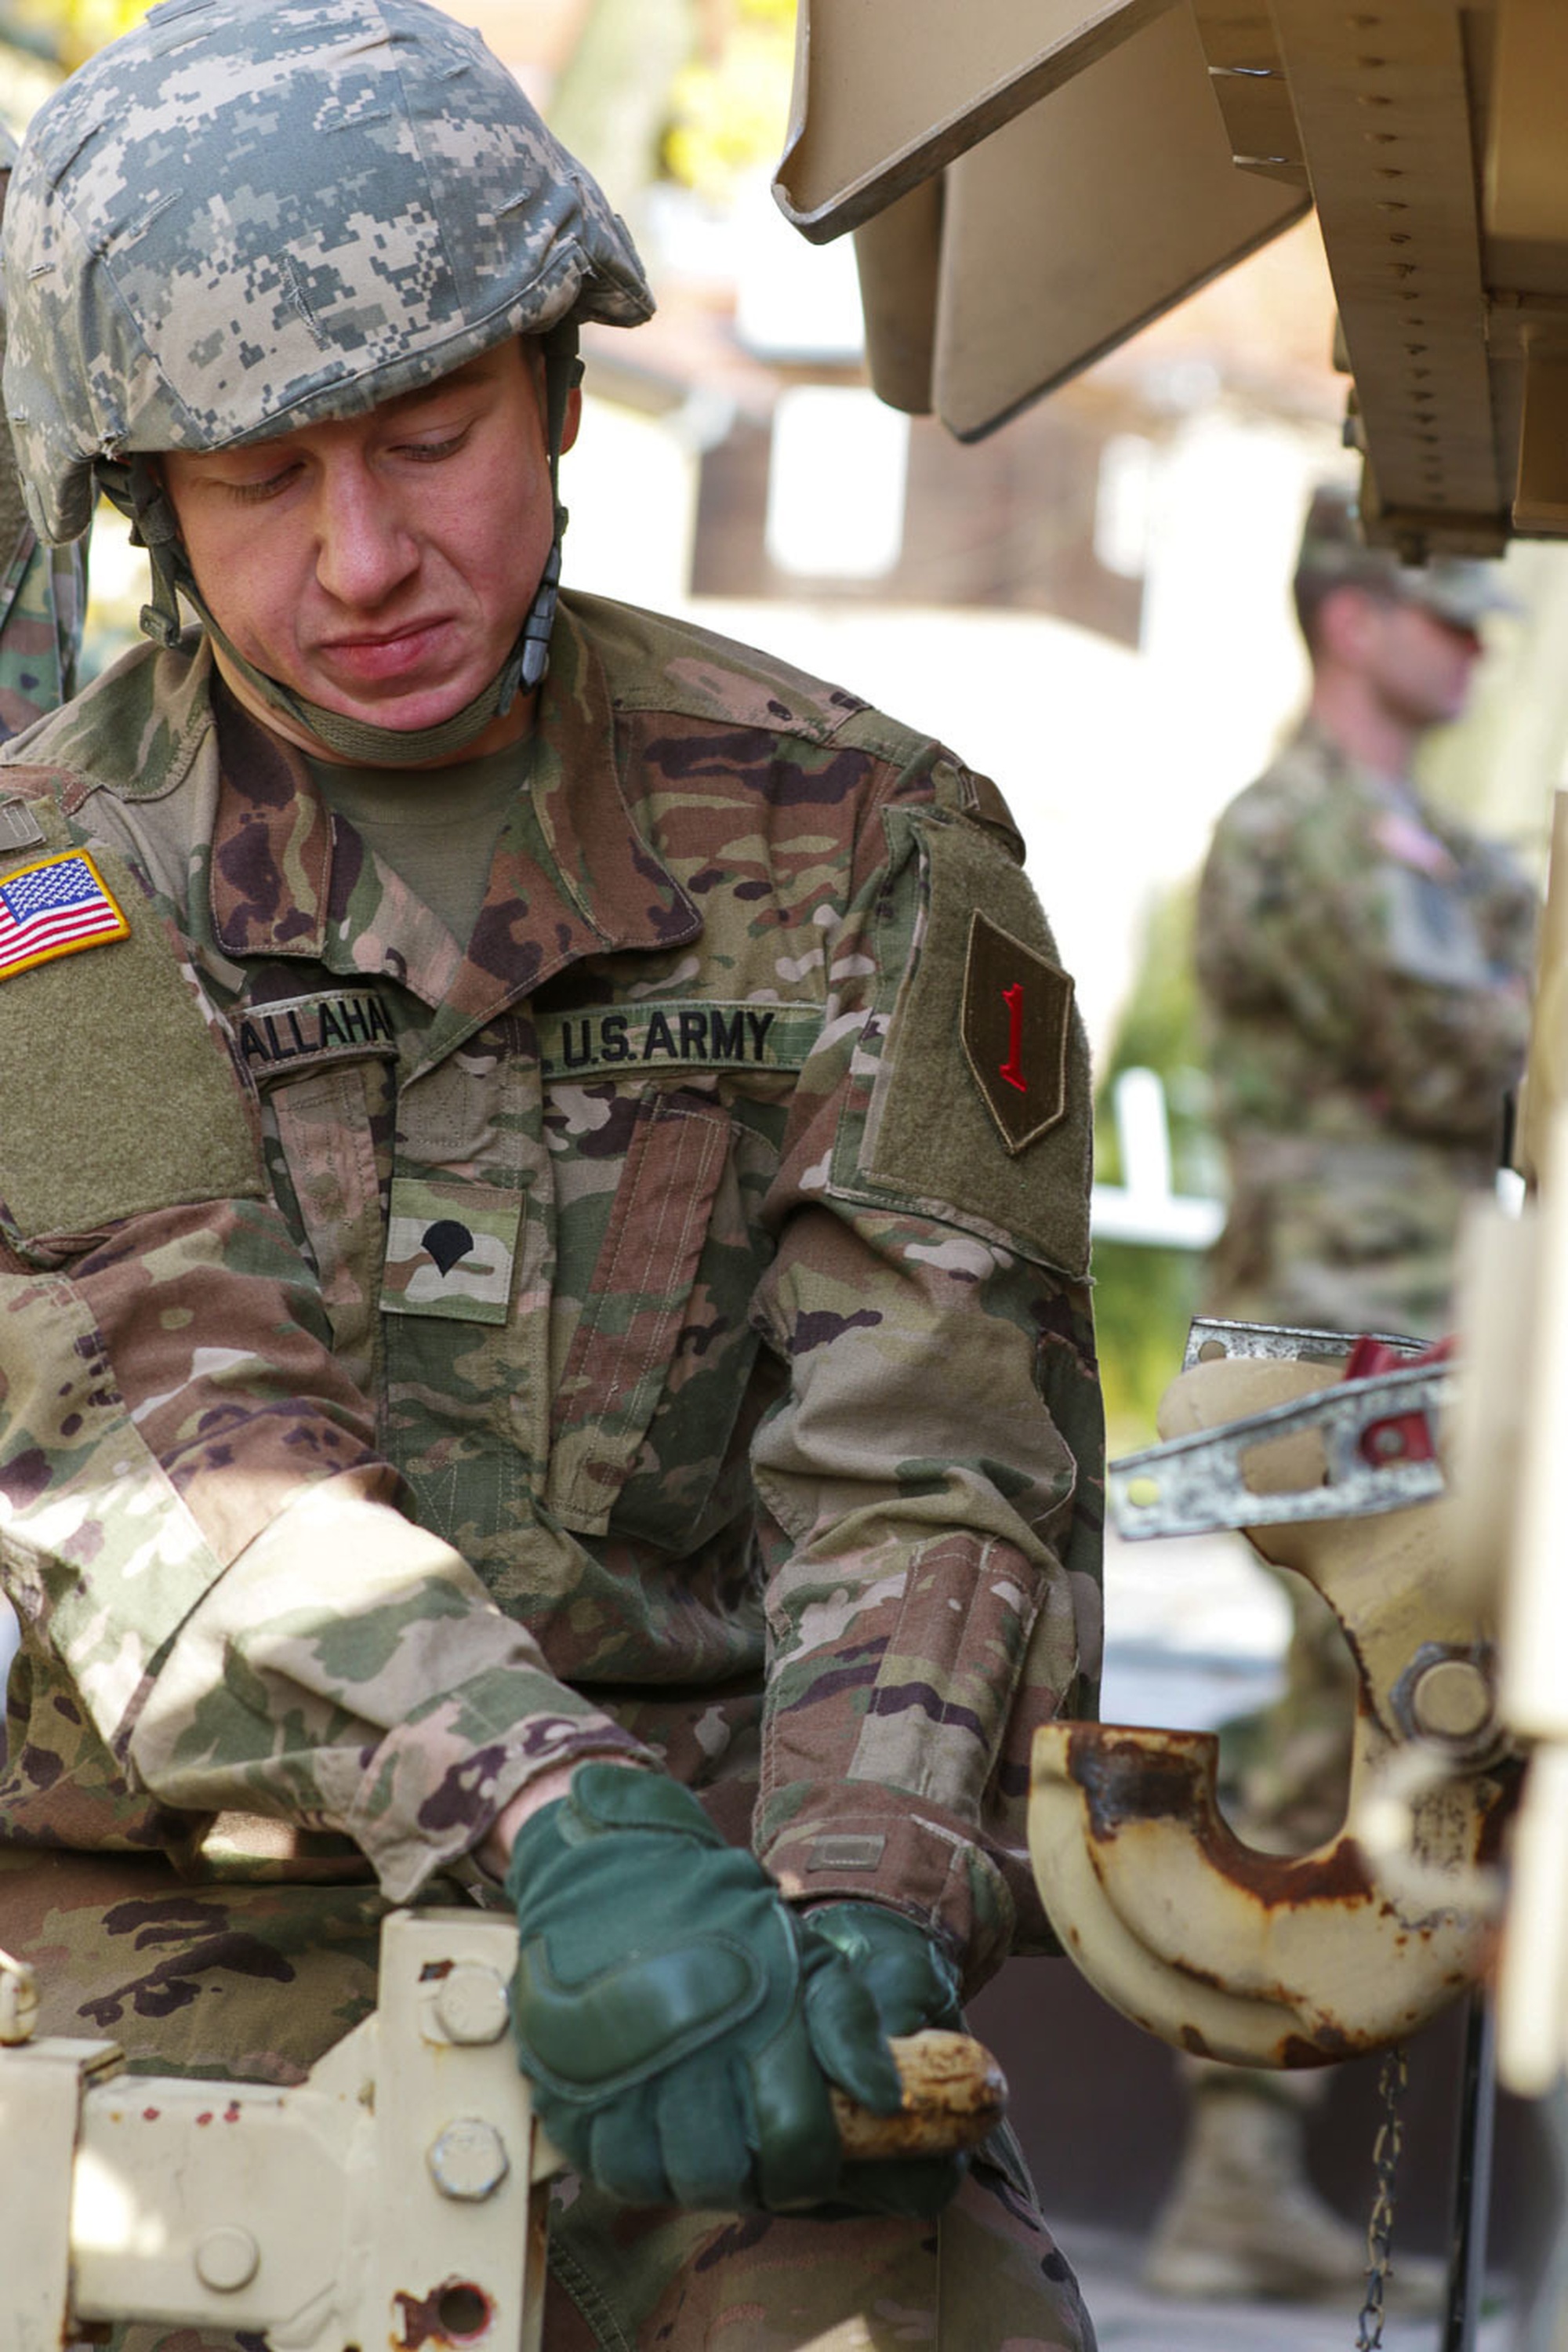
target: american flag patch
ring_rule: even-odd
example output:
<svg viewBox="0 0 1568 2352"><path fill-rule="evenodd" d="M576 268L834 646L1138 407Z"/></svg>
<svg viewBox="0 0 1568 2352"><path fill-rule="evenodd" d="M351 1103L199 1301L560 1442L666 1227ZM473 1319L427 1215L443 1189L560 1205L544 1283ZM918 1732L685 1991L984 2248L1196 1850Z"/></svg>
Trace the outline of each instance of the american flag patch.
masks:
<svg viewBox="0 0 1568 2352"><path fill-rule="evenodd" d="M54 856L14 872L0 882L0 981L42 961L128 936L130 927L87 853L78 851Z"/></svg>

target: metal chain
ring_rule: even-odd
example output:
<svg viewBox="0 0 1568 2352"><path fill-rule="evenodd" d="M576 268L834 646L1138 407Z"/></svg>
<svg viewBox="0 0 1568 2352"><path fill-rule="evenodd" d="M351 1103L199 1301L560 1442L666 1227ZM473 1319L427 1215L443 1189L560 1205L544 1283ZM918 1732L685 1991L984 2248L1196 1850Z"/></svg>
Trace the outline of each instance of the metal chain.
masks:
<svg viewBox="0 0 1568 2352"><path fill-rule="evenodd" d="M1355 2352L1378 2352L1383 2343L1385 2290L1390 2263L1394 2209L1394 2176L1402 2147L1401 2097L1407 2084L1406 2053L1402 2045L1391 2046L1384 2053L1378 2081L1383 2114L1373 2147L1374 2191L1367 2234L1368 2270L1365 2298L1359 2315Z"/></svg>

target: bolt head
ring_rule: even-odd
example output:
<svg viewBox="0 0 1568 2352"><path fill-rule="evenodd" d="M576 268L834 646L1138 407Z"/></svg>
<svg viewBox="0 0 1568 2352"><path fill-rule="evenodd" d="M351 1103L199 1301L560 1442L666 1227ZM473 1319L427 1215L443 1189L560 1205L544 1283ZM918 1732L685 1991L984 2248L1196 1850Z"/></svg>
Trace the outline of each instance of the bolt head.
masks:
<svg viewBox="0 0 1568 2352"><path fill-rule="evenodd" d="M1471 1740L1486 1727L1492 1715L1492 1696L1488 1678L1479 1666L1466 1659L1447 1658L1429 1665L1418 1677L1412 1695L1413 1712L1418 1729L1430 1737L1451 1740Z"/></svg>
<svg viewBox="0 0 1568 2352"><path fill-rule="evenodd" d="M479 1962L456 1962L438 1985L434 2004L435 2016L442 2030L455 2044L479 2045L495 2042L506 2032L510 2017L509 1990L499 1973Z"/></svg>
<svg viewBox="0 0 1568 2352"><path fill-rule="evenodd" d="M458 2118L446 2126L427 2151L427 2165L439 2193L456 2200L479 2201L489 2197L500 2187L510 2170L510 2159L500 2135L489 2123L479 2118Z"/></svg>
<svg viewBox="0 0 1568 2352"><path fill-rule="evenodd" d="M219 2293L237 2292L251 2283L259 2265L260 2251L252 2234L241 2225L221 2225L207 2232L196 2244L193 2259L198 2277L209 2290Z"/></svg>

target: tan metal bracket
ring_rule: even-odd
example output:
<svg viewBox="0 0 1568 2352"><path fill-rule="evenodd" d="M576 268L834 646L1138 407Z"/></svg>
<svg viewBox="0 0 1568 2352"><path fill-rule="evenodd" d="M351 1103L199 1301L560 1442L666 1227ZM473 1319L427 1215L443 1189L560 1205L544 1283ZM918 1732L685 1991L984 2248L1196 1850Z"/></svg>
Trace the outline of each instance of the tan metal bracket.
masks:
<svg viewBox="0 0 1568 2352"><path fill-rule="evenodd" d="M26 2155L11 2165L0 2207L0 2352L40 2352L100 2322L149 2320L264 2334L274 2352L415 2352L447 2346L475 2352L539 2352L544 2313L547 2180L564 2162L535 2123L509 2031L517 1928L505 1916L436 1910L393 1913L383 1925L377 2008L293 2087L188 2077L130 2076L115 2044L26 2036L26 1999L11 2012L12 2040L0 2047L0 2144ZM833 2111L847 2159L884 2159L976 2147L1003 2118L1007 2086L994 2059L966 2034L932 2030L890 2041L904 2097L895 2115L871 2115L832 2088ZM32 1971L5 1961L0 1976L28 1983Z"/></svg>
<svg viewBox="0 0 1568 2352"><path fill-rule="evenodd" d="M957 19L930 0L802 0L790 137L773 187L784 214L814 240L855 228L872 385L893 406L936 414L960 440L974 439L1300 216L1310 202L1299 170L1238 173L1192 8L1165 0L984 0Z"/></svg>
<svg viewBox="0 0 1568 2352"><path fill-rule="evenodd" d="M1179 1377L1162 1407L1161 1424L1177 1439L1152 1451L1160 1479L1178 1482L1159 1517L1162 1527L1242 1526L1264 1558L1309 1578L1334 1608L1359 1672L1349 1815L1340 1836L1301 1857L1262 1853L1240 1843L1219 1811L1215 1788L1217 1742L1213 1735L1068 1722L1045 1727L1035 1738L1029 1822L1031 1857L1046 1906L1062 1944L1112 2005L1177 2046L1240 2063L1290 2066L1327 2063L1403 2038L1479 1978L1489 1950L1494 1860L1517 1794L1518 1764L1498 1725L1491 1627L1446 1575L1455 1507L1440 1485L1442 1421L1457 1375L1450 1366L1411 1366L1347 1384L1321 1334L1305 1337L1303 1359L1266 1351L1198 1360ZM1384 1798L1381 1840L1370 1853L1356 1833L1361 1809ZM1379 1455L1376 1436L1392 1429L1405 1444L1421 1431L1414 1458ZM1404 1811L1397 1853L1386 1833L1390 1772ZM1132 1523L1151 1532L1156 1503Z"/></svg>
<svg viewBox="0 0 1568 2352"><path fill-rule="evenodd" d="M1173 0L967 0L961 26L945 0L798 0L795 73L789 129L773 190L786 218L816 243L831 239L875 215L1172 5Z"/></svg>
<svg viewBox="0 0 1568 2352"><path fill-rule="evenodd" d="M1207 58L1210 79L1237 167L1304 189L1309 182L1283 63L1267 0L1194 0L1194 14Z"/></svg>
<svg viewBox="0 0 1568 2352"><path fill-rule="evenodd" d="M11 2163L0 2208L0 2352L68 2342L83 2325L141 2316L264 2333L276 2352L341 2352L343 2347L471 2344L482 2352L537 2352L545 2273L542 2174L558 2162L540 2138L510 2045L507 1991L516 1930L478 1913L393 1914L384 1927L378 2009L295 2087L127 2075L113 2044L50 2038L0 2050L0 2140L26 2158Z"/></svg>
<svg viewBox="0 0 1568 2352"><path fill-rule="evenodd" d="M1201 1431L1123 1457L1107 1467L1107 1496L1120 1533L1131 1540L1255 1526L1265 1492L1271 1523L1336 1519L1402 1508L1436 1498L1446 1488L1436 1448L1438 1417L1457 1391L1449 1366L1416 1366L1331 1385L1219 1429ZM1308 1483L1289 1491L1259 1485L1289 1441L1296 1441Z"/></svg>

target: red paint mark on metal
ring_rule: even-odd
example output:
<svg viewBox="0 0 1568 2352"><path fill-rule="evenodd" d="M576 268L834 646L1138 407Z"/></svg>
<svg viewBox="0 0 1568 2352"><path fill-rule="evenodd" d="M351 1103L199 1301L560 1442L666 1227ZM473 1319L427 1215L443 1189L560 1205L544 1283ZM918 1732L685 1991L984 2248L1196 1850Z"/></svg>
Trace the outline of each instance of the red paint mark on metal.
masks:
<svg viewBox="0 0 1568 2352"><path fill-rule="evenodd" d="M1403 1463L1420 1463L1435 1459L1436 1448L1430 1421L1425 1411L1397 1414L1369 1425L1362 1433L1358 1450L1372 1467L1378 1468ZM1359 1338L1346 1362L1343 1379L1352 1381L1416 1364L1435 1364L1451 1358L1455 1340L1447 1336L1416 1357L1406 1357L1367 1335Z"/></svg>

